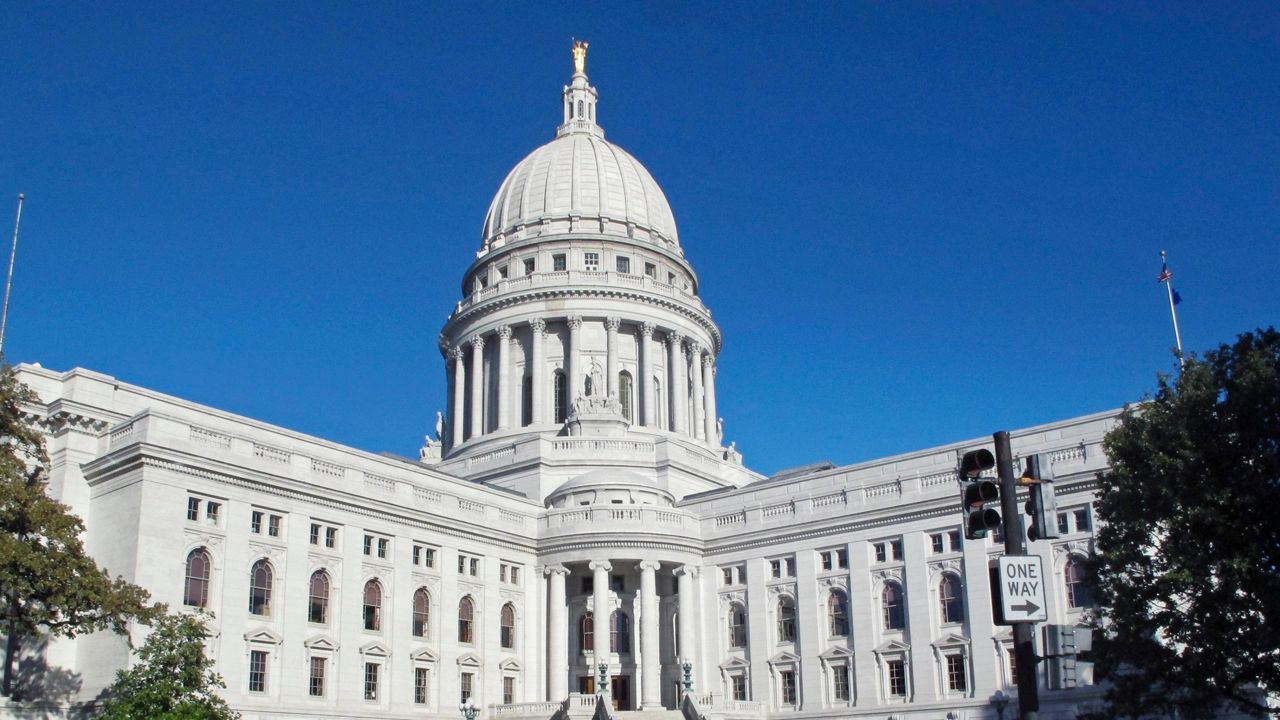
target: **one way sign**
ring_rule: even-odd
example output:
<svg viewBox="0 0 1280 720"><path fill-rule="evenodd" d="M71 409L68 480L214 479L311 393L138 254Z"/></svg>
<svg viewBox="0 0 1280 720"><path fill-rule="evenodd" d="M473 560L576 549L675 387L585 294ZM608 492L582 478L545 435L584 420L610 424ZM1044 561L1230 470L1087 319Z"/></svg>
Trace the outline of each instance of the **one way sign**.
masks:
<svg viewBox="0 0 1280 720"><path fill-rule="evenodd" d="M1025 556L1016 556L1004 555L999 558L998 591L1005 624L1020 622L1043 622L1047 620L1047 614L1045 597L1045 579L1042 559L1039 555Z"/></svg>

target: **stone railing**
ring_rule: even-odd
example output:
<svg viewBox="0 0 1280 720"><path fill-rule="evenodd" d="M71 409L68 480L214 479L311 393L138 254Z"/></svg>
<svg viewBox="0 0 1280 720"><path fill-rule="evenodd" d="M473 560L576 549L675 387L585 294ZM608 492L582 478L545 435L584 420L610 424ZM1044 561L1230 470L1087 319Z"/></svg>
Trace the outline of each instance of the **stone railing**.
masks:
<svg viewBox="0 0 1280 720"><path fill-rule="evenodd" d="M561 712L564 703L558 702L526 702L503 705L493 704L489 705L489 713L491 717L499 717L514 720L549 720Z"/></svg>
<svg viewBox="0 0 1280 720"><path fill-rule="evenodd" d="M756 701L740 701L726 699L717 693L703 693L687 693L681 705L681 710L687 720L720 720L724 718L759 718L764 716L764 705Z"/></svg>
<svg viewBox="0 0 1280 720"><path fill-rule="evenodd" d="M650 505L596 505L549 509L540 520L542 537L559 537L595 533L630 532L667 535L683 538L697 538L699 525L697 516L680 509Z"/></svg>
<svg viewBox="0 0 1280 720"><path fill-rule="evenodd" d="M590 286L636 290L681 301L694 307L706 314L711 313L697 296L680 287L666 283L644 275L634 275L605 271L569 270L565 271L543 272L502 280L485 288L476 290L459 302L455 314L464 312L489 300L506 294L567 286Z"/></svg>

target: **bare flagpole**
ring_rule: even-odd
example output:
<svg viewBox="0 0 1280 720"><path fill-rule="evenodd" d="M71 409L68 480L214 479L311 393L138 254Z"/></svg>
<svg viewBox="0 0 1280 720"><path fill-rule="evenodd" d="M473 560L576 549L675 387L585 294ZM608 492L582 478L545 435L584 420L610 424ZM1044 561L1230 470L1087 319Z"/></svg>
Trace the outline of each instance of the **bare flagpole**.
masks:
<svg viewBox="0 0 1280 720"><path fill-rule="evenodd" d="M1167 267L1167 255L1163 249L1160 253L1162 261L1162 269L1157 281L1164 284L1166 288L1169 305L1175 337L1175 341L1181 368L1185 365L1176 308L1175 295L1171 280L1173 274Z"/></svg>
<svg viewBox="0 0 1280 720"><path fill-rule="evenodd" d="M19 193L17 211L8 268L8 272L2 310L0 310L0 357L3 357L3 349L7 324L7 317L9 306L19 233L21 215L25 197L23 193Z"/></svg>

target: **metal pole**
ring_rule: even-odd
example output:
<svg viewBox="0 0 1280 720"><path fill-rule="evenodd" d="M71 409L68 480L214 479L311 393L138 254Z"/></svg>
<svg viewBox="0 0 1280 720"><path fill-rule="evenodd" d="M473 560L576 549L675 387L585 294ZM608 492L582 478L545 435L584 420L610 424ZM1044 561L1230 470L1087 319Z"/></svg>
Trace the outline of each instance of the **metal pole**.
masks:
<svg viewBox="0 0 1280 720"><path fill-rule="evenodd" d="M17 211L8 268L8 273L3 303L3 307L0 311L0 356L3 356L3 350L5 335L7 327L7 319L18 240L21 215L25 196L19 192Z"/></svg>
<svg viewBox="0 0 1280 720"><path fill-rule="evenodd" d="M1171 275L1162 282L1166 287L1168 299L1175 336L1175 340L1180 367L1185 367L1185 362L1176 312L1176 305L1174 301L1174 292L1172 286ZM1167 259L1165 251L1161 250L1162 268L1167 269Z"/></svg>
<svg viewBox="0 0 1280 720"><path fill-rule="evenodd" d="M1016 496L1017 486L1014 473L1010 437L1008 431L998 431L993 436L998 476L1000 481L1005 548L1006 555L1026 555L1026 545ZM1035 652L1033 623L1020 622L1013 625L1019 708L1021 720L1038 720L1039 707L1037 669L1038 659Z"/></svg>

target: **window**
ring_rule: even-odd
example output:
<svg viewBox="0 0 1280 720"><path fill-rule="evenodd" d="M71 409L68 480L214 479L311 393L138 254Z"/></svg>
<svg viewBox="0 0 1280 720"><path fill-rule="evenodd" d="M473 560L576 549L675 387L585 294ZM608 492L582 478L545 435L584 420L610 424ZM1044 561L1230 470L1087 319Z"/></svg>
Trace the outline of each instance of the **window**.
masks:
<svg viewBox="0 0 1280 720"><path fill-rule="evenodd" d="M565 372L557 370L554 375L554 390L553 394L554 412L554 418L556 423L564 423L567 418L567 386Z"/></svg>
<svg viewBox="0 0 1280 720"><path fill-rule="evenodd" d="M778 605L777 630L779 643L787 643L794 642L796 628L795 621L796 613L794 600L787 596L782 596L779 600Z"/></svg>
<svg viewBox="0 0 1280 720"><path fill-rule="evenodd" d="M532 275L536 270L536 258L527 258L523 260L523 268L525 276Z"/></svg>
<svg viewBox="0 0 1280 720"><path fill-rule="evenodd" d="M1058 531L1060 535L1065 535L1070 533L1069 514L1064 512L1057 515L1057 519Z"/></svg>
<svg viewBox="0 0 1280 720"><path fill-rule="evenodd" d="M186 560L184 595L184 605L192 607L205 608L208 602L211 561L209 554L204 548L197 548L189 553Z"/></svg>
<svg viewBox="0 0 1280 720"><path fill-rule="evenodd" d="M474 674L463 672L460 677L460 702L464 703L473 696Z"/></svg>
<svg viewBox="0 0 1280 720"><path fill-rule="evenodd" d="M458 615L458 641L462 643L469 644L473 643L474 603L468 595L459 602Z"/></svg>
<svg viewBox="0 0 1280 720"><path fill-rule="evenodd" d="M263 558L254 563L251 569L249 607L250 614L269 617L271 613L271 602L273 579L273 571L269 562Z"/></svg>
<svg viewBox="0 0 1280 720"><path fill-rule="evenodd" d="M903 557L903 547L902 542L899 538L898 540L877 542L873 545L876 563L882 563L892 561L901 561Z"/></svg>
<svg viewBox="0 0 1280 720"><path fill-rule="evenodd" d="M610 615L610 651L618 654L630 653L630 624L629 617L625 612L615 611Z"/></svg>
<svg viewBox="0 0 1280 720"><path fill-rule="evenodd" d="M364 585L363 600L363 628L368 631L381 631L382 586L377 580L370 580Z"/></svg>
<svg viewBox="0 0 1280 720"><path fill-rule="evenodd" d="M458 556L458 573L475 577L479 576L480 570L480 558L460 553Z"/></svg>
<svg viewBox="0 0 1280 720"><path fill-rule="evenodd" d="M729 607L728 618L728 626L729 648L742 648L746 647L746 634L747 630L746 623L746 611L744 606L738 603L734 603Z"/></svg>
<svg viewBox="0 0 1280 720"><path fill-rule="evenodd" d="M819 554L820 566L823 571L829 571L843 569L847 569L848 565L847 556L847 550L840 549L821 551Z"/></svg>
<svg viewBox="0 0 1280 720"><path fill-rule="evenodd" d="M1094 603L1090 591L1085 583L1085 572L1081 559L1072 556L1067 562L1064 568L1064 579L1066 587L1068 609L1093 607Z"/></svg>
<svg viewBox="0 0 1280 720"><path fill-rule="evenodd" d="M414 565L433 569L436 565L436 549L434 548L419 544L414 544L412 551L412 561Z"/></svg>
<svg viewBox="0 0 1280 720"><path fill-rule="evenodd" d="M1011 686L1016 686L1017 682L1017 674L1016 653L1012 645L1006 645L1005 651L1008 662L1008 676L1006 685Z"/></svg>
<svg viewBox="0 0 1280 720"><path fill-rule="evenodd" d="M896 582L891 581L885 584L882 594L884 628L888 630L902 630L905 626L905 610L903 602L903 595L901 586Z"/></svg>
<svg viewBox="0 0 1280 720"><path fill-rule="evenodd" d="M795 559L791 557L770 560L770 570L772 577L776 578L795 577Z"/></svg>
<svg viewBox="0 0 1280 720"><path fill-rule="evenodd" d="M363 538L363 542L362 551L365 556L369 556L372 554L373 540L374 540L373 536L365 534Z"/></svg>
<svg viewBox="0 0 1280 720"><path fill-rule="evenodd" d="M581 594L589 595L593 593L594 583L594 578L589 576L581 578L580 589L581 587ZM590 503L582 503L586 505Z"/></svg>
<svg viewBox="0 0 1280 720"><path fill-rule="evenodd" d="M262 531L262 522L264 517L264 513L260 511L253 511L251 514L251 532L255 534L260 534Z"/></svg>
<svg viewBox="0 0 1280 720"><path fill-rule="evenodd" d="M583 260L584 262L584 269L587 271L598 271L600 266L600 258L599 253L593 252L584 252Z"/></svg>
<svg viewBox="0 0 1280 720"><path fill-rule="evenodd" d="M309 666L309 695L313 697L323 697L325 694L325 679L327 659L322 657L313 657L310 658Z"/></svg>
<svg viewBox="0 0 1280 720"><path fill-rule="evenodd" d="M520 567L516 565L505 563L500 564L500 581L508 584L519 585Z"/></svg>
<svg viewBox="0 0 1280 720"><path fill-rule="evenodd" d="M657 274L657 269L655 264L646 262L644 266L644 274L649 277L655 279Z"/></svg>
<svg viewBox="0 0 1280 720"><path fill-rule="evenodd" d="M886 664L888 695L892 697L905 697L907 693L906 688L906 678L904 661L900 659L888 660Z"/></svg>
<svg viewBox="0 0 1280 720"><path fill-rule="evenodd" d="M469 576L475 577L479 575L479 566L480 562L478 558L469 558Z"/></svg>
<svg viewBox="0 0 1280 720"><path fill-rule="evenodd" d="M271 537L280 537L281 533L282 517L274 514L268 517L268 535Z"/></svg>
<svg viewBox="0 0 1280 720"><path fill-rule="evenodd" d="M248 678L248 688L249 692L260 693L266 692L267 684L267 657L268 653L265 651L255 650L250 652L250 656Z"/></svg>
<svg viewBox="0 0 1280 720"><path fill-rule="evenodd" d="M385 538L379 538L377 542L377 557L381 559L386 559L389 555L389 540Z"/></svg>
<svg viewBox="0 0 1280 720"><path fill-rule="evenodd" d="M610 590L617 593L621 593L625 592L625 576L621 575L612 575L610 578ZM622 501L614 501L620 505Z"/></svg>
<svg viewBox="0 0 1280 720"><path fill-rule="evenodd" d="M367 556L375 556L380 559L388 559L390 552L390 541L388 538L367 534L363 538L363 554Z"/></svg>
<svg viewBox="0 0 1280 720"><path fill-rule="evenodd" d="M209 524L216 525L219 523L220 503L209 501L206 504L206 514L205 519Z"/></svg>
<svg viewBox="0 0 1280 720"><path fill-rule="evenodd" d="M839 590L832 590L828 602L829 628L831 637L846 637L849 633L849 611L847 594Z"/></svg>
<svg viewBox="0 0 1280 720"><path fill-rule="evenodd" d="M428 668L422 667L414 667L414 703L420 705L427 704L428 700L429 676L429 672Z"/></svg>
<svg viewBox="0 0 1280 720"><path fill-rule="evenodd" d="M963 623L964 603L960 580L957 576L948 573L943 575L939 588L939 597L941 608L942 623Z"/></svg>
<svg viewBox="0 0 1280 720"><path fill-rule="evenodd" d="M364 673L364 699L367 701L377 701L379 690L379 674L380 664L366 661Z"/></svg>
<svg viewBox="0 0 1280 720"><path fill-rule="evenodd" d="M188 497L187 514L187 519L190 521L198 521L199 519L201 500L195 497Z"/></svg>
<svg viewBox="0 0 1280 720"><path fill-rule="evenodd" d="M833 696L836 701L849 701L851 698L850 693L849 670L845 664L832 667Z"/></svg>
<svg viewBox="0 0 1280 720"><path fill-rule="evenodd" d="M503 704L510 705L514 703L515 689L515 677L503 677Z"/></svg>
<svg viewBox="0 0 1280 720"><path fill-rule="evenodd" d="M552 256L553 267L553 271L559 272L567 270L567 262L566 255L562 254L556 254Z"/></svg>
<svg viewBox="0 0 1280 720"><path fill-rule="evenodd" d="M880 563L887 562L888 558L887 551L887 547L886 543L876 543L873 545L874 551L875 562Z"/></svg>
<svg viewBox="0 0 1280 720"><path fill-rule="evenodd" d="M669 272L667 280L668 284L674 286L676 283L676 275Z"/></svg>
<svg viewBox="0 0 1280 720"><path fill-rule="evenodd" d="M326 625L328 618L328 607L330 595L330 579L326 570L317 570L311 575L309 588L308 622Z"/></svg>
<svg viewBox="0 0 1280 720"><path fill-rule="evenodd" d="M619 378L619 400L624 417L631 423L635 423L634 408L634 401L633 380L631 374L627 371L621 371Z"/></svg>
<svg viewBox="0 0 1280 720"><path fill-rule="evenodd" d="M429 633L430 605L430 595L426 588L420 588L414 592L412 607L412 633L414 637L427 638Z"/></svg>
<svg viewBox="0 0 1280 720"><path fill-rule="evenodd" d="M940 554L946 552L945 541L945 536L941 533L930 534L931 548L933 554Z"/></svg>
<svg viewBox="0 0 1280 720"><path fill-rule="evenodd" d="M794 670L782 670L780 673L781 697L781 701L783 705L796 705L797 701L796 690L796 680Z"/></svg>
<svg viewBox="0 0 1280 720"><path fill-rule="evenodd" d="M329 527L325 531L325 547L331 549L336 547L337 541L337 528Z"/></svg>
<svg viewBox="0 0 1280 720"><path fill-rule="evenodd" d="M527 374L523 376L521 387L521 426L527 426L533 424L532 401L533 379L531 375Z"/></svg>
<svg viewBox="0 0 1280 720"><path fill-rule="evenodd" d="M732 690L732 696L735 701L744 701L748 700L747 691L746 677L744 673L735 674L730 677Z"/></svg>
<svg viewBox="0 0 1280 720"><path fill-rule="evenodd" d="M515 608L511 603L507 603L502 608L500 616L500 643L502 649L513 650L515 646Z"/></svg>
<svg viewBox="0 0 1280 720"><path fill-rule="evenodd" d="M722 571L723 585L728 586L733 585L733 572L731 568L723 568Z"/></svg>
<svg viewBox="0 0 1280 720"><path fill-rule="evenodd" d="M1088 508L1081 508L1073 511L1073 516L1075 523L1075 528L1076 532L1087 532L1091 530L1091 523L1090 512Z"/></svg>
<svg viewBox="0 0 1280 720"><path fill-rule="evenodd" d="M219 524L219 519L221 507L221 503L192 496L194 497L188 497L187 506L187 520L195 522L201 520L201 509L203 506L205 523L216 526Z"/></svg>
<svg viewBox="0 0 1280 720"><path fill-rule="evenodd" d="M498 267L498 274L499 278L503 280L507 279L509 275L509 271L508 266L504 264Z"/></svg>
<svg viewBox="0 0 1280 720"><path fill-rule="evenodd" d="M589 652L594 650L594 636L593 617L591 612L585 612L580 620L579 633L580 646L583 653Z"/></svg>
<svg viewBox="0 0 1280 720"><path fill-rule="evenodd" d="M631 268L630 257L618 256L616 259L616 269L619 274L630 274Z"/></svg>
<svg viewBox="0 0 1280 720"><path fill-rule="evenodd" d="M967 675L964 656L959 654L945 656L948 689L952 691L963 692L967 690Z"/></svg>

